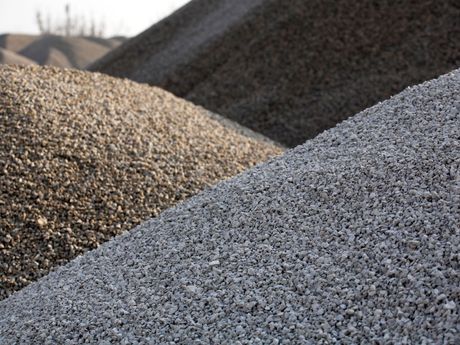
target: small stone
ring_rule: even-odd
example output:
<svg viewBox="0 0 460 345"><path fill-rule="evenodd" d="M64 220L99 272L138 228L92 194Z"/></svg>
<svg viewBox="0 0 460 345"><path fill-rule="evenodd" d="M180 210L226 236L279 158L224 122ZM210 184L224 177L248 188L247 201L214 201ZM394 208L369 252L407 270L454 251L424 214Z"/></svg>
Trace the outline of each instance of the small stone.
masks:
<svg viewBox="0 0 460 345"><path fill-rule="evenodd" d="M184 287L186 288L185 289L189 292L195 294L200 294L201 292L201 288L198 287L194 285L188 285Z"/></svg>
<svg viewBox="0 0 460 345"><path fill-rule="evenodd" d="M444 308L448 310L455 310L456 308L456 303L454 301L450 301L444 304Z"/></svg>
<svg viewBox="0 0 460 345"><path fill-rule="evenodd" d="M213 267L216 266L220 265L220 261L219 260L216 260L209 262L209 266Z"/></svg>
<svg viewBox="0 0 460 345"><path fill-rule="evenodd" d="M43 217L39 217L36 221L37 225L41 228L45 227L48 223L47 219Z"/></svg>
<svg viewBox="0 0 460 345"><path fill-rule="evenodd" d="M414 240L410 240L412 241L408 241L408 246L409 248L414 250L418 249L420 245L420 241Z"/></svg>

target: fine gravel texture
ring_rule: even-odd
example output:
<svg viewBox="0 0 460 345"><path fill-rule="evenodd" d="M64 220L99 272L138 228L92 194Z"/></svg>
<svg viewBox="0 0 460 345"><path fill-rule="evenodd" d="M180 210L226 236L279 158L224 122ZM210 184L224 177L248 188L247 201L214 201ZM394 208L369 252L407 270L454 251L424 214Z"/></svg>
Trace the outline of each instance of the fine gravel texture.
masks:
<svg viewBox="0 0 460 345"><path fill-rule="evenodd" d="M405 90L400 94L363 112L277 159L272 160L164 212L158 217L82 256L0 303L0 344L84 344L332 344L459 344L460 256L460 69L436 80Z"/></svg>
<svg viewBox="0 0 460 345"><path fill-rule="evenodd" d="M36 64L35 62L29 59L14 52L0 47L0 64L6 64L27 65L32 65Z"/></svg>
<svg viewBox="0 0 460 345"><path fill-rule="evenodd" d="M344 119L400 91L405 87L436 77L460 66L460 7L455 0L405 0L401 1L337 0L194 0L179 11L96 62L90 69L159 86L240 123L288 146L300 144Z"/></svg>
<svg viewBox="0 0 460 345"><path fill-rule="evenodd" d="M163 210L192 195L206 187L282 152L280 148L245 129L217 120L206 111L159 89L94 73L37 66L28 68L0 66L0 299L30 283L59 265L158 214Z"/></svg>

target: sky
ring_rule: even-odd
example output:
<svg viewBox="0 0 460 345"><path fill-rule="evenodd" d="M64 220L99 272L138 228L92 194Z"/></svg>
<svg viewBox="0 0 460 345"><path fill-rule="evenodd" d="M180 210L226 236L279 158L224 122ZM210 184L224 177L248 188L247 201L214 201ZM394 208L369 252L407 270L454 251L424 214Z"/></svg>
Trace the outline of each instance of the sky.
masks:
<svg viewBox="0 0 460 345"><path fill-rule="evenodd" d="M84 17L84 21L89 23L93 19L98 27L103 22L106 28L104 36L108 37L117 35L128 36L133 36L141 32L188 2L190 0L130 0L126 1L114 0L0 0L0 34L7 33L20 33L35 34L39 33L36 17L37 11L41 12L43 18L50 18L52 25L64 22L65 14L65 5L69 3L71 15L80 18Z"/></svg>

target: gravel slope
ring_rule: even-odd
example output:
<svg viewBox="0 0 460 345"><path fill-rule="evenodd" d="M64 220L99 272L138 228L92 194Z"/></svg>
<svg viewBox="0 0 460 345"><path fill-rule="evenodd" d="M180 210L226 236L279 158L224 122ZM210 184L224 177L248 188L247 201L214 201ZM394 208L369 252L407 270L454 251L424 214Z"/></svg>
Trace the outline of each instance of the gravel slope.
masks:
<svg viewBox="0 0 460 345"><path fill-rule="evenodd" d="M217 121L206 111L157 88L96 74L54 68L34 67L27 68L0 66L0 299L22 287L72 258L151 217L211 184L234 175L255 164L283 151L248 131Z"/></svg>
<svg viewBox="0 0 460 345"><path fill-rule="evenodd" d="M164 212L157 218L81 257L0 303L0 339L2 343L54 343L77 344L88 342L104 344L291 344L306 343L377 344L456 344L460 338L459 300L460 204L460 69L436 80L405 90L400 94L363 112L277 159L268 162Z"/></svg>
<svg viewBox="0 0 460 345"><path fill-rule="evenodd" d="M226 31L240 23L242 18L267 0L238 1L232 0L207 0L205 1L191 1L164 20L124 44L122 48L118 49L94 62L89 68L96 70L101 69L107 74L119 73L132 79L144 79L144 82L159 80L174 72L178 65L187 64L199 54L201 47L221 37Z"/></svg>
<svg viewBox="0 0 460 345"><path fill-rule="evenodd" d="M224 115L277 141L290 146L299 144L348 117L400 91L405 87L436 77L460 66L460 8L456 1L418 0L389 1L349 0L270 0L256 1L238 0L228 1L195 0L181 10L95 63L90 69L159 86L217 113Z"/></svg>

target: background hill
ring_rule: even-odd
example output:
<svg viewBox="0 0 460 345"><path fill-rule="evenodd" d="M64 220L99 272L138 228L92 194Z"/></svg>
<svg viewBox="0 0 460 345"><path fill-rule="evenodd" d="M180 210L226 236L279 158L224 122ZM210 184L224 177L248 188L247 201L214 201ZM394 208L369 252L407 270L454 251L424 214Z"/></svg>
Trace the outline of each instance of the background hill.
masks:
<svg viewBox="0 0 460 345"><path fill-rule="evenodd" d="M50 35L33 35L11 34L0 35L0 48L3 48L8 56L1 59L0 63L9 64L19 63L20 64L30 64L51 65L61 67L70 67L79 69L83 69L88 65L107 53L112 49L118 47L126 38L120 37L107 39L98 37L81 37Z"/></svg>

